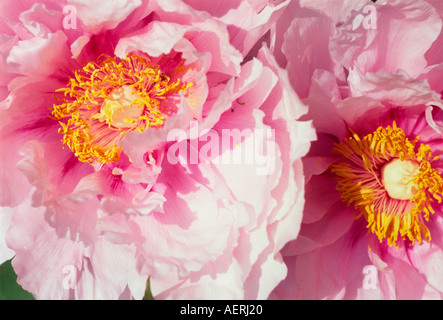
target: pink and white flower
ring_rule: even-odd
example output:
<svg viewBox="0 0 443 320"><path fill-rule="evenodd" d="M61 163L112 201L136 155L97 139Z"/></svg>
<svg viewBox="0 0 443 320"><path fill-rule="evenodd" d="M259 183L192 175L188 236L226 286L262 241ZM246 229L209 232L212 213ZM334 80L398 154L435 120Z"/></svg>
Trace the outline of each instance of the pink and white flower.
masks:
<svg viewBox="0 0 443 320"><path fill-rule="evenodd" d="M443 292L443 278L439 267L443 261L442 164L441 158L442 129L441 70L442 8L439 1L378 1L374 4L368 1L342 2L345 10L338 12L334 9L335 1L321 2L294 1L277 24L276 35L285 30L284 36L276 37L274 50L280 65L287 68L292 77L291 83L309 109L306 119L312 119L318 138L303 161L306 179L306 202L300 235L281 250L288 268L288 276L270 296L276 299L441 299ZM377 24L375 28L367 28L356 22L366 12L375 11ZM376 10L363 10L366 5ZM295 20L290 12L296 12ZM314 39L313 34L322 34Z"/></svg>
<svg viewBox="0 0 443 320"><path fill-rule="evenodd" d="M155 298L177 298L265 298L287 274L279 250L296 237L302 216L304 179L301 160L315 136L310 123L298 120L308 111L292 91L287 74L277 64L262 38L288 5L287 0L272 4L262 1L213 1L207 6L198 1L153 1L131 0L115 2L70 0L66 1L2 1L0 5L1 56L0 111L1 178L2 231L6 230L6 247L14 252L12 264L24 289L43 299L91 299L142 298L148 276ZM224 129L264 129L273 132L266 139L274 143L275 169L265 175L257 175L257 163L227 164L212 162L170 164L166 155L173 142L168 140L168 133L175 128L190 133L194 122L198 124L198 139L212 130L218 132ZM184 140L192 152L196 138L189 135ZM219 153L238 153L241 149L233 145ZM1 259L8 259L13 253L9 250ZM240 146L251 136L242 137Z"/></svg>

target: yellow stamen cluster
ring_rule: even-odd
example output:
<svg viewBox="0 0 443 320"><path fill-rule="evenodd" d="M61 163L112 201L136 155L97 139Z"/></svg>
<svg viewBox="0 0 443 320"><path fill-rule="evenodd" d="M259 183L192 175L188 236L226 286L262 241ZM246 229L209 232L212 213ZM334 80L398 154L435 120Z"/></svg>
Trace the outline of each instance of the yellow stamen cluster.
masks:
<svg viewBox="0 0 443 320"><path fill-rule="evenodd" d="M351 137L342 142L335 145L334 152L342 156L343 162L332 164L330 168L337 178L337 189L341 194L343 200L349 204L353 203L360 212L357 219L363 214L368 223L367 228L377 235L380 241L387 239L389 245L397 245L398 234L404 239L409 238L414 245L416 239L419 243L424 239L431 240L430 233L424 222L429 220L430 213L434 213L432 203L436 200L441 204L443 189L443 180L439 171L431 167L431 162L439 158L433 157L429 145L421 144L415 152L419 136L412 141L406 137L404 131L396 126L395 121L392 127L380 127L373 133L360 138L358 134L351 131ZM389 196L381 180L381 167L395 159L412 161L418 165L418 169L407 178L405 183L414 185L414 195L408 200L393 199Z"/></svg>
<svg viewBox="0 0 443 320"><path fill-rule="evenodd" d="M55 91L63 93L64 98L55 97L63 103L54 105L52 111L52 117L60 122L61 126L59 132L63 134L63 144L68 146L73 151L80 161L92 163L96 162L103 163L118 161L122 149L117 144L127 132L137 131L141 132L150 127L161 128L169 114L176 111L172 109L176 104L163 102L168 99L175 99L180 96L173 94L181 93L186 94L187 89L194 85L190 82L181 84L180 72L184 72L183 62L176 68L173 74L166 74L162 72L159 65L153 64L148 57L132 54L123 59L103 55L95 62L88 62L83 68L76 71L67 86ZM120 89L126 93L126 97L132 97L133 101L127 106L117 106L121 99L113 98L113 94ZM139 110L130 112L131 116L122 120L129 125L117 123L112 116L117 112L124 115L127 108L142 108ZM133 114L137 115L134 119Z"/></svg>

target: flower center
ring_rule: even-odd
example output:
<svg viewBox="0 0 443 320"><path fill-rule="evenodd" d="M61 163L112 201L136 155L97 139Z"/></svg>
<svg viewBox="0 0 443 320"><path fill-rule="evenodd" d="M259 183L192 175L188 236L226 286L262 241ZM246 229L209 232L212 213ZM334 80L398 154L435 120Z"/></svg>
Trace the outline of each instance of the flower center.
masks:
<svg viewBox="0 0 443 320"><path fill-rule="evenodd" d="M431 240L430 232L425 223L433 212L432 203L436 200L441 204L443 189L443 180L439 171L431 167L431 163L439 157L432 157L429 145L422 144L417 148L418 137L411 141L406 137L404 131L396 126L395 121L392 127L380 127L372 134L367 135L362 138L351 130L351 137L342 142L335 145L334 152L341 156L340 160L330 166L331 171L335 174L337 181L337 189L340 193L343 200L349 204L353 204L360 212L357 218L363 215L368 223L367 228L377 235L380 241L387 239L389 245L397 245L398 234L404 239L408 238L414 244L416 240L420 243L423 238Z"/></svg>
<svg viewBox="0 0 443 320"><path fill-rule="evenodd" d="M167 117L176 113L181 96L188 95L188 89L193 86L192 82L182 83L181 78L187 70L181 57L176 55L172 58L163 57L159 61L167 66L169 74L162 72L160 65L155 64L147 57L129 53L124 59L103 55L95 62L88 62L83 68L76 71L66 87L55 90L63 93L63 98L55 96L62 104L54 104L51 117L59 121L61 125L59 132L63 134L63 145L68 145L80 161L92 163L105 163L118 161L122 150L118 144L126 133L136 131L141 132L149 128L162 128Z"/></svg>
<svg viewBox="0 0 443 320"><path fill-rule="evenodd" d="M418 163L412 160L401 160L397 158L392 160L388 163L383 166L381 170L381 181L389 196L394 199L403 200L408 200L412 199L417 192L417 186L414 184L413 179L419 167Z"/></svg>
<svg viewBox="0 0 443 320"><path fill-rule="evenodd" d="M92 117L100 121L104 121L111 127L120 128L133 128L137 126L137 123L144 111L144 104L134 104L134 101L140 98L135 94L133 94L130 86L126 85L114 89L105 100L101 107L100 112Z"/></svg>

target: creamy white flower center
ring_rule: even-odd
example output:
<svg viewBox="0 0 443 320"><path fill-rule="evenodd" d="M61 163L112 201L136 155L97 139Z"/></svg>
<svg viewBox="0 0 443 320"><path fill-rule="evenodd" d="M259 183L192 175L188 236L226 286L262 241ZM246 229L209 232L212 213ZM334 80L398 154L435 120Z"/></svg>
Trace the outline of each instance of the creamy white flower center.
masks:
<svg viewBox="0 0 443 320"><path fill-rule="evenodd" d="M413 178L419 169L419 166L417 162L412 160L401 160L397 158L384 165L381 170L381 175L382 183L388 194L392 198L400 200L407 200L411 199L417 193L417 188L413 182Z"/></svg>
<svg viewBox="0 0 443 320"><path fill-rule="evenodd" d="M128 85L124 85L113 90L109 95L102 105L99 113L93 118L103 121L112 126L118 128L132 128L138 125L138 120L144 111L144 105L136 103L136 100L140 98L138 95L133 93L133 89Z"/></svg>

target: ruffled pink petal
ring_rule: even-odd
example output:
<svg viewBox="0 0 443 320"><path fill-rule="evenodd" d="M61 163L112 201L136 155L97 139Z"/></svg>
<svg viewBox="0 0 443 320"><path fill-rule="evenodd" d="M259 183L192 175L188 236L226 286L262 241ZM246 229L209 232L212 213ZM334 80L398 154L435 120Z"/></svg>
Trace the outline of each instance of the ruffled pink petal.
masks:
<svg viewBox="0 0 443 320"><path fill-rule="evenodd" d="M0 5L0 32L11 35L15 25L20 21L20 17L27 16L36 18L24 19L28 21L32 20L36 21L39 20L45 25L51 25L58 21L55 17L60 15L55 12L62 13L62 6L60 6L60 1L48 0L42 0L37 3L33 0L23 0L19 1L9 0L4 0ZM51 21L40 19L46 17L47 14L51 14L53 18Z"/></svg>
<svg viewBox="0 0 443 320"><path fill-rule="evenodd" d="M84 176L75 187L74 194L96 194L101 197L118 198L124 203L136 205L141 199L145 197L155 183L161 171L161 163L155 163L155 160L149 161L144 167L140 168L130 164L129 160L123 154L117 164L113 163L101 166L100 170Z"/></svg>
<svg viewBox="0 0 443 320"><path fill-rule="evenodd" d="M443 85L439 80L441 76L443 69L443 65L442 63L430 66L424 70L422 74L418 76L418 79L425 80L427 81L432 89L440 94L443 93Z"/></svg>
<svg viewBox="0 0 443 320"><path fill-rule="evenodd" d="M217 0L209 2L208 1L188 0L183 0L183 2L197 10L209 12L208 13L212 16L220 18L225 15L228 11L236 9L240 5L241 1L235 0L226 0L228 1L221 0Z"/></svg>
<svg viewBox="0 0 443 320"><path fill-rule="evenodd" d="M305 194L306 202L303 218L303 222L308 224L316 222L323 218L326 213L334 204L340 201L340 197L338 193L335 188L336 188L335 180L331 179L331 176L327 175L315 175L306 183L305 190L306 196ZM318 201L318 199L322 199L322 201Z"/></svg>
<svg viewBox="0 0 443 320"><path fill-rule="evenodd" d="M29 32L34 36L40 38L48 38L51 33L55 33L59 30L64 18L61 7L57 8L49 9L48 7L54 7L53 3L48 4L42 3L36 3L28 10L21 13L18 19Z"/></svg>
<svg viewBox="0 0 443 320"><path fill-rule="evenodd" d="M422 80L412 79L404 73L391 74L386 72L379 72L375 74L369 73L364 75L356 69L350 72L349 80L351 93L353 97L350 97L338 102L337 112L346 122L352 128L359 128L360 132L370 133L377 127L381 125L390 125L393 119L389 115L388 109L400 106L412 114L420 114L426 110L431 103L440 100L439 94L429 88L427 82ZM398 120L404 127L408 121L401 121L402 117L398 117Z"/></svg>
<svg viewBox="0 0 443 320"><path fill-rule="evenodd" d="M3 182L2 203L9 206L16 206L28 193L30 184L25 176L18 170L16 166L23 157L20 152L26 141L35 139L51 143L57 142L57 149L60 145L60 136L57 132L58 126L57 122L49 118L49 111L47 107L53 103L52 91L60 85L60 81L58 80L36 77L17 77L9 85L10 93L8 99L3 102L6 109L2 111L2 131L0 142L1 149L6 151L1 154L2 160L2 170L0 174ZM26 117L22 116L26 113Z"/></svg>
<svg viewBox="0 0 443 320"><path fill-rule="evenodd" d="M352 228L345 236L340 238L335 242L327 246L323 246L308 253L302 254L296 256L285 258L285 262L289 267L288 276L276 289L270 298L285 299L355 299L358 292L363 287L363 267L371 264L367 252L367 245L364 234L355 233L356 229Z"/></svg>
<svg viewBox="0 0 443 320"><path fill-rule="evenodd" d="M409 77L408 75L401 71L394 74L382 71L375 73L368 73L364 74L357 69L351 69L349 75L348 80L351 95L355 97L364 96L378 101L387 105L393 105L405 107L420 105L425 105L431 101L438 101L440 98L440 94L432 90L427 82L423 80L417 80Z"/></svg>
<svg viewBox="0 0 443 320"><path fill-rule="evenodd" d="M313 176L321 174L327 170L330 165L337 159L331 152L334 146L335 138L328 134L324 134L319 132L317 134L317 141L313 142L310 149L308 153L302 160L303 161L304 173L306 181L309 181Z"/></svg>
<svg viewBox="0 0 443 320"><path fill-rule="evenodd" d="M153 21L144 28L136 31L136 33L120 39L115 50L116 56L125 57L128 52L139 50L144 52L151 56L156 57L160 56L163 53L169 53L182 38L189 29L189 26L184 26L179 24L159 21Z"/></svg>
<svg viewBox="0 0 443 320"><path fill-rule="evenodd" d="M284 255L296 255L311 251L317 247L323 247L333 243L339 239L352 228L355 222L355 218L358 213L354 208L347 208L342 202L335 202L320 220L310 223L303 223L300 232L300 236L294 242L289 244L283 251ZM312 218L315 219L316 215ZM308 218L305 219L309 222Z"/></svg>
<svg viewBox="0 0 443 320"><path fill-rule="evenodd" d="M273 246L269 246L259 257L257 262L254 266L245 284L247 294L245 297L248 299L267 299L276 286L287 276L287 268L280 254L275 254L276 250Z"/></svg>
<svg viewBox="0 0 443 320"><path fill-rule="evenodd" d="M229 34L221 25L210 20L192 25L195 27L190 29L185 38L189 40L198 52L211 52L211 66L208 71L220 72L232 76L237 76L240 70L240 63L242 62L243 58L241 54L236 47L232 45L232 41Z"/></svg>
<svg viewBox="0 0 443 320"><path fill-rule="evenodd" d="M294 110L293 98L286 100L292 91L286 91L289 86L287 77L268 53L265 48L261 50L259 57L265 66L263 67L255 60L245 63L243 71L250 76L237 85L238 90L248 90L236 100L239 105L233 104L233 113L228 111L220 121L224 127L230 126L229 115L236 114L236 128L246 128L253 123L253 119L246 110L253 107L258 101L266 115L262 122L275 130L276 153L277 159L281 158L285 161L275 163L275 170L265 177L254 177L254 173L243 166L241 172L242 179L250 176L251 185L265 185L267 190L272 189L272 194L278 205L264 202L262 207L256 206L262 202L259 197L252 202L257 210L266 210L264 216L262 211L261 216L267 218L258 229L249 231L248 235L244 235L244 243L255 244L256 250L263 246L257 258L250 258L253 264L245 285L245 297L249 299L266 298L272 289L287 274L277 252L287 242L297 236L297 227L300 223L303 201L301 188L303 181L301 165L297 161L307 150L304 145L308 146L313 137L309 124L301 122L293 123L293 127L286 127L278 120L292 114L294 118L302 116L305 111L301 101ZM236 186L239 175L227 167L222 170L225 179L237 198L245 202L251 202L251 191L240 190ZM259 100L265 91L258 84L272 80L272 74L279 74L279 80L263 102ZM244 260L246 252L237 256L238 261ZM295 148L287 150L284 146L289 144ZM257 121L256 117L254 128L261 128ZM267 233L268 243L264 242L265 236L263 232ZM285 166L284 163L293 163L293 166ZM263 228L268 224L267 231ZM287 179L288 176L296 179ZM250 73L245 70L255 71ZM288 101L293 101L289 106Z"/></svg>
<svg viewBox="0 0 443 320"><path fill-rule="evenodd" d="M60 29L54 33L50 33L47 38L42 38L36 37L26 40L19 41L11 50L7 59L7 63L14 66L17 73L28 75L34 74L41 75L50 75L56 73L57 70L69 67L70 52L67 43L67 37Z"/></svg>
<svg viewBox="0 0 443 320"><path fill-rule="evenodd" d="M329 17L333 20L335 25L341 22L345 22L351 15L353 11L361 11L365 5L371 4L366 0L334 0L330 1L314 0L299 0L301 8L308 8L316 10Z"/></svg>
<svg viewBox="0 0 443 320"><path fill-rule="evenodd" d="M313 72L310 85L309 94L306 99L301 100L309 106L308 113L305 118L312 119L313 124L317 131L322 133L331 134L341 140L346 134L345 122L344 122L337 109L337 105L340 101L341 97L335 76L327 71L317 69Z"/></svg>
<svg viewBox="0 0 443 320"><path fill-rule="evenodd" d="M279 82L261 108L265 114L264 123L275 129L276 135L275 141L280 147L282 163L291 163L290 166L283 166L282 173L277 187L273 189L273 197L277 198L279 204L271 215L272 218L276 224L276 233L274 237L277 249L280 250L286 242L293 239L297 233L292 227L300 223L300 218L299 211L304 202L302 197L303 193L304 178L303 173L303 166L301 158L307 154L312 142L317 138L310 122L299 121L306 112L306 108L297 97L290 88L289 80L285 71L279 67L267 48L263 47L259 54L260 59L279 76ZM284 126L280 119L289 119L299 119L295 122L287 122ZM284 146L291 145L289 149ZM294 193L299 196L294 198ZM282 222L287 219L288 223ZM285 177L294 177L288 179Z"/></svg>
<svg viewBox="0 0 443 320"><path fill-rule="evenodd" d="M231 37L231 43L245 56L253 48L255 44L261 45L262 38L277 21L289 5L290 1L269 2L259 11L257 11L257 6L247 1L241 1L237 9L230 10L228 13L219 19L227 24ZM260 2L258 5L261 6Z"/></svg>
<svg viewBox="0 0 443 320"><path fill-rule="evenodd" d="M440 210L432 216L429 224L432 238L431 242L425 242L415 245L407 251L407 253L412 265L419 270L425 276L428 283L431 287L443 293L443 277L440 271L439 265L441 265L443 257L443 243L442 239L443 235L443 218Z"/></svg>
<svg viewBox="0 0 443 320"><path fill-rule="evenodd" d="M29 181L16 167L17 162L21 159L20 155L18 154L20 146L15 139L2 139L0 142L0 150L8 150L8 152L2 152L0 156L0 161L2 164L2 169L0 172L0 179L2 187L2 191L0 195L0 204L3 206L15 206L21 203L27 196L31 188ZM7 137L9 135L2 135Z"/></svg>
<svg viewBox="0 0 443 320"><path fill-rule="evenodd" d="M186 42L192 43L193 51L198 51L198 57L209 52L211 59L206 71L212 71L221 72L230 75L236 75L239 70L239 65L242 59L240 54L230 43L229 35L225 26L212 20L201 22L196 22L189 26L186 26L175 23L156 21L149 24L144 28L131 35L120 40L116 48L116 54L119 56L125 56L128 51L139 50L145 52L151 56L155 57L159 56L163 53L169 53L173 48L180 53L187 47ZM189 58L185 51L184 58Z"/></svg>
<svg viewBox="0 0 443 320"><path fill-rule="evenodd" d="M36 141L28 141L20 151L22 158L16 166L26 177L29 181L37 189L33 195L33 200L35 205L41 205L51 201L54 198L70 194L75 188L80 180L84 176L93 172L93 168L88 164L79 162L70 150L63 149L61 142L44 143Z"/></svg>
<svg viewBox="0 0 443 320"><path fill-rule="evenodd" d="M236 236L232 228L233 218L231 214L225 210L217 209L215 202L202 204L196 200L202 197L207 199L212 196L207 192L201 189L184 194L178 199L167 201L163 204L164 211L149 215L133 217L133 221L141 227L145 241L143 245L143 254L140 258L143 273L147 273L154 278L169 270L173 270L181 276L186 276L191 272L198 272L206 264L216 259L227 247L231 247ZM209 216L207 212L213 213ZM197 216L192 219L193 215Z"/></svg>
<svg viewBox="0 0 443 320"><path fill-rule="evenodd" d="M333 64L328 47L329 45L329 38L333 33L332 21L327 20L323 16L308 9L303 9L298 11L295 17L284 34L284 39L281 49L285 55L288 62L286 67L289 72L292 86L300 97L304 98L308 96L311 79L314 69L333 70ZM317 38L315 42L311 41L313 37Z"/></svg>
<svg viewBox="0 0 443 320"><path fill-rule="evenodd" d="M117 1L104 5L101 0L88 1L82 0L68 0L69 4L75 7L76 13L84 26L91 33L97 34L103 31L115 28L118 24L127 18L137 7L141 5L141 0L131 0Z"/></svg>
<svg viewBox="0 0 443 320"><path fill-rule="evenodd" d="M139 300L143 298L146 286L146 276L140 275L136 270L136 246L132 244L120 244L112 243L104 239L100 239L95 243L90 253L90 262L94 268L94 279L91 283L95 283L95 290L84 290L86 294L90 294L98 289L101 291L102 299L115 299L120 296L127 286L128 287L134 299Z"/></svg>
<svg viewBox="0 0 443 320"><path fill-rule="evenodd" d="M373 263L378 269L378 273L380 277L379 285L382 291L382 299L414 300L415 299L441 299L441 292L431 284L429 283L424 275L417 271L417 267L413 263L411 258L412 254L409 253L410 249L402 243L399 247L389 247L384 244L380 244L375 236L369 240L369 245L371 249L370 256ZM413 249L421 252L421 248Z"/></svg>
<svg viewBox="0 0 443 320"><path fill-rule="evenodd" d="M135 263L135 246L127 243L113 243L104 238L98 238L98 234L92 230L101 223L106 224L107 218L100 222L92 213L97 210L94 201L87 203L84 208L76 206L82 212L75 212L76 216L72 216L70 220L75 217L84 224L76 230L71 229L71 236L63 233L60 222L60 215L67 215L69 210L66 201L55 206L63 206L63 211L59 212L55 220L51 220L50 208L41 207L37 208L31 207L29 203L25 203L16 210L12 223L7 235L7 244L16 250L16 255L13 261L13 266L18 275L18 282L27 290L31 292L39 299L118 299L128 286L133 296L139 299L143 296L146 277L137 273ZM91 217L90 221L77 217L83 213ZM90 239L85 243L86 238ZM90 227L90 231L85 230Z"/></svg>
<svg viewBox="0 0 443 320"><path fill-rule="evenodd" d="M230 271L222 275L218 275L214 278L208 275L203 277L196 283L189 281L176 284L177 280L173 282L175 285L164 286L173 278L173 275L166 275L160 279L152 279L151 284L151 288L159 293L156 296L157 299L162 300L168 299L173 300L200 300L204 297L211 297L207 299L222 300L237 300L242 299L242 292L237 292L238 282L242 280L235 277L239 274L231 265ZM157 288L161 288L166 287L160 290L155 290Z"/></svg>
<svg viewBox="0 0 443 320"><path fill-rule="evenodd" d="M442 53L443 47L443 34L441 31L437 38L432 44L428 51L426 52L425 56L428 63L428 65L432 65L439 64L443 62L441 56L442 58L443 51ZM425 0L430 4L431 4L440 16L441 20L443 17L443 7L442 2L441 2L437 0Z"/></svg>
<svg viewBox="0 0 443 320"><path fill-rule="evenodd" d="M3 72L2 76L0 79L0 109L5 109L5 104L8 101L4 101L7 97L9 93L8 85L16 76L14 68L8 65L7 59L12 48L16 45L18 40L14 37L10 35L2 34L0 36L0 66Z"/></svg>
<svg viewBox="0 0 443 320"><path fill-rule="evenodd" d="M85 248L82 244L69 239L60 238L55 231L44 219L45 207L35 208L31 207L29 202L25 203L18 208L14 214L12 222L7 234L7 245L15 250L16 255L12 262L15 271L18 275L18 282L24 289L33 293L37 298L44 299L66 299L70 297L69 285L66 285L66 289L62 289L64 281L69 284L68 279L65 280L65 272L72 267L74 272L81 266Z"/></svg>
<svg viewBox="0 0 443 320"><path fill-rule="evenodd" d="M337 28L340 32L336 38L331 43L331 51L335 59L341 62L346 68L350 69L355 66L364 73L369 72L385 71L393 73L400 69L412 77L418 76L427 65L425 54L439 35L442 24L440 17L432 6L425 2L418 2L409 0L392 2L382 5L375 4L377 19L376 28L367 30L361 26L352 30L349 23ZM385 29L387 32L378 32Z"/></svg>

